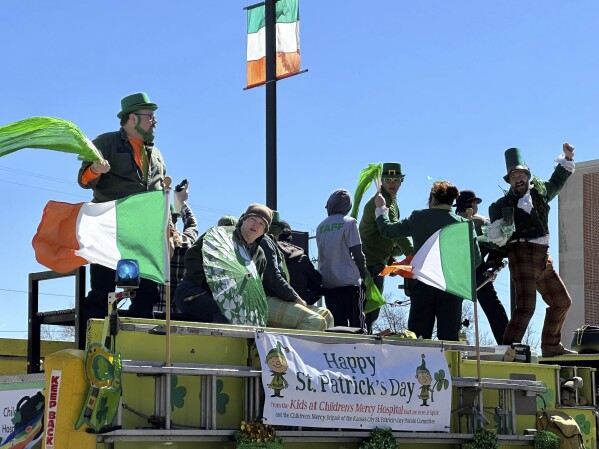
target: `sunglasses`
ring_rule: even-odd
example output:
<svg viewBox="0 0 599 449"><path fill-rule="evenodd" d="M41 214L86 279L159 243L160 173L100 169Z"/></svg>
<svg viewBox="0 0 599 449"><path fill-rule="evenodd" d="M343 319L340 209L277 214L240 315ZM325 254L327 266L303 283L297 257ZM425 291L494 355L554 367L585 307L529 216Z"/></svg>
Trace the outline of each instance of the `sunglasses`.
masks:
<svg viewBox="0 0 599 449"><path fill-rule="evenodd" d="M400 183L403 181L403 177L383 177L382 180L383 182L388 183Z"/></svg>

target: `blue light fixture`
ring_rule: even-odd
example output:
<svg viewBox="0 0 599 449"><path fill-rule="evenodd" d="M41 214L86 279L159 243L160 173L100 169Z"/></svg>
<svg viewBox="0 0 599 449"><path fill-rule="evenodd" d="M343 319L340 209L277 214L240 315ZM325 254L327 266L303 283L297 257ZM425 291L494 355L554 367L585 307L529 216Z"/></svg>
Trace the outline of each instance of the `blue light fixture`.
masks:
<svg viewBox="0 0 599 449"><path fill-rule="evenodd" d="M117 262L115 277L115 282L118 287L138 287L140 283L140 273L138 261L134 259L122 259Z"/></svg>

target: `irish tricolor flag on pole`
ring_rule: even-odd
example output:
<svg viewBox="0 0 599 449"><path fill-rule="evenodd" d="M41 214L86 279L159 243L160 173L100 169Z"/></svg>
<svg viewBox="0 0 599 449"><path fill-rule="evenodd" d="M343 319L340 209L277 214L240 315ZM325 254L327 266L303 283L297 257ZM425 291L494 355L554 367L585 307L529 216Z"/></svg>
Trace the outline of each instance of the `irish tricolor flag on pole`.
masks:
<svg viewBox="0 0 599 449"><path fill-rule="evenodd" d="M424 283L457 296L465 299L476 300L475 253L472 221L447 225L432 235L422 246L413 257L409 265L391 266L382 271L381 276L394 272L408 278L414 278Z"/></svg>
<svg viewBox="0 0 599 449"><path fill-rule="evenodd" d="M283 78L299 71L300 67L299 15L299 7L298 0L276 0L276 78ZM265 27L265 7L263 3L247 9L247 88L255 87L265 83L266 75L266 50Z"/></svg>
<svg viewBox="0 0 599 449"><path fill-rule="evenodd" d="M130 196L121 200L99 203L83 203L73 204L51 201L44 208L42 219L32 242L37 261L43 265L59 273L66 273L88 263L95 263L114 269L119 259L138 259L141 276L159 283L164 283L166 268L165 240L166 220L164 193L160 190Z"/></svg>

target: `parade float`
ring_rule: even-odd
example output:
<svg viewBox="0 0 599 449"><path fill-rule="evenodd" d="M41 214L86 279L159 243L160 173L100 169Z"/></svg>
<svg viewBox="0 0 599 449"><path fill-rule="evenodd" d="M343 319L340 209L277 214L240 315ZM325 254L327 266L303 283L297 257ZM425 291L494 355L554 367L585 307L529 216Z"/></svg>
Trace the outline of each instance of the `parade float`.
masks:
<svg viewBox="0 0 599 449"><path fill-rule="evenodd" d="M382 337L171 321L167 329L165 321L119 317L118 327L111 330L108 320L91 320L86 331L86 350L65 349L45 355L42 374L6 373L0 377L0 400L4 414L2 447L91 448L203 447L207 448L274 447L360 448L376 429L388 429L401 447L429 446L448 449L472 442L478 430L485 429L495 433L500 448L535 445L535 432L541 416L567 415L577 423L585 449L597 447L595 367L597 356L563 357L559 359L539 359L533 354L520 350L514 362L501 362L505 347L478 347L457 342L415 340L391 336ZM235 441L242 429L256 421L271 429L272 441L256 430L255 446L246 446L251 436Z"/></svg>
<svg viewBox="0 0 599 449"><path fill-rule="evenodd" d="M129 286L107 298L110 314L106 319L79 322L79 308L85 293L85 261L62 260L56 271L29 274L29 333L27 347L15 340L0 340L0 449L50 448L65 449L120 448L255 448L382 449L420 447L481 449L485 447L552 447L550 438L537 438L543 429L557 431L571 443L581 441L586 449L597 448L597 354L540 359L527 347L517 347L515 361L503 362L506 347L485 347L477 344L404 338L398 335L375 336L330 332L313 332L270 328L258 325L219 325L184 321L168 312L163 319L131 319L118 310L118 301L133 292ZM266 84L267 122L267 205L276 210L276 79L299 74L299 15L297 3L292 1L284 13L275 8L274 0L248 7L248 88ZM23 148L42 148L75 153L85 161L102 159L93 145L72 123L48 117L37 117L2 127L1 156ZM74 276L76 299L74 310L38 311L38 283L62 276ZM42 342L39 331L42 324L74 325L75 343ZM276 52L275 24L285 23L297 39L286 41L286 51ZM168 279L168 263L163 271L145 271L141 274L160 281ZM165 197L156 199L166 205L158 215L168 216L168 188ZM60 259L56 255L39 261L48 267ZM265 45L251 45L254 39L263 36L266 25ZM57 210L54 203L43 213L49 216ZM158 235L166 228L158 217Z"/></svg>

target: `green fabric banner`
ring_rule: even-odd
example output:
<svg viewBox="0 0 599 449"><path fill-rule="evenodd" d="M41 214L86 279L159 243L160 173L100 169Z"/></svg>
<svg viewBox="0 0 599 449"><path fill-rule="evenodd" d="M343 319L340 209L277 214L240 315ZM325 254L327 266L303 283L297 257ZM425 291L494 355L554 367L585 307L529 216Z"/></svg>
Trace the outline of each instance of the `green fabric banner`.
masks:
<svg viewBox="0 0 599 449"><path fill-rule="evenodd" d="M91 162L102 160L102 155L93 144L81 131L76 125L71 122L62 119L50 117L33 117L0 127L0 157L25 148L37 148L77 154L80 160Z"/></svg>

